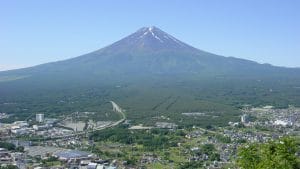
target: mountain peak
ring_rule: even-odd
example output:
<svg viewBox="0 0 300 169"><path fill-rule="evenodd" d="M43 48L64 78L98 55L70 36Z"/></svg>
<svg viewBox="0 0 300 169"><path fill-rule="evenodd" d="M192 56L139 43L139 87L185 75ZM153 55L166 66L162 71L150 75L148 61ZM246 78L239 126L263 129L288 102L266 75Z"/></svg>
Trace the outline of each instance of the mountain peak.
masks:
<svg viewBox="0 0 300 169"><path fill-rule="evenodd" d="M149 31L150 32L154 30L159 31L163 31L157 27L153 26L148 26L150 27L143 27L141 28L136 32L140 31L144 31L142 32Z"/></svg>
<svg viewBox="0 0 300 169"><path fill-rule="evenodd" d="M189 50L194 49L192 50L196 49L184 43L172 36L158 28L154 26L149 26L151 27L144 27L137 30L137 31L130 35L111 45L111 47L120 49L120 48L128 50L144 50L151 51L166 50L168 51L188 49Z"/></svg>
<svg viewBox="0 0 300 169"><path fill-rule="evenodd" d="M154 26L150 26L148 27L144 27L140 29L145 30L151 31L155 29L162 31L160 29Z"/></svg>
<svg viewBox="0 0 300 169"><path fill-rule="evenodd" d="M149 27L147 27L141 30L143 34L139 37L142 38L146 38L147 36L145 35L150 35L150 37L154 38L161 43L165 42L161 39L163 39L163 36L161 37L159 37L159 35L163 35L164 34L164 37L168 37L166 35L166 33L165 33L161 30L153 26ZM139 33L139 32L140 31L136 32Z"/></svg>
<svg viewBox="0 0 300 169"><path fill-rule="evenodd" d="M156 27L152 26L147 29L150 31L151 31Z"/></svg>

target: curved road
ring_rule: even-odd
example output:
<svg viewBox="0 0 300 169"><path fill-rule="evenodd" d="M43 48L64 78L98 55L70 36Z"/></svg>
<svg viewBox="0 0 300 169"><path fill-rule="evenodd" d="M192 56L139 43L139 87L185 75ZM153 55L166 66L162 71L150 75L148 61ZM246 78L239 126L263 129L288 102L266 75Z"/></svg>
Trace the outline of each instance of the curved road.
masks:
<svg viewBox="0 0 300 169"><path fill-rule="evenodd" d="M110 101L113 107L113 111L120 113L122 115L122 119L120 119L124 121L126 118L126 117L123 111L120 106L117 105L114 101Z"/></svg>

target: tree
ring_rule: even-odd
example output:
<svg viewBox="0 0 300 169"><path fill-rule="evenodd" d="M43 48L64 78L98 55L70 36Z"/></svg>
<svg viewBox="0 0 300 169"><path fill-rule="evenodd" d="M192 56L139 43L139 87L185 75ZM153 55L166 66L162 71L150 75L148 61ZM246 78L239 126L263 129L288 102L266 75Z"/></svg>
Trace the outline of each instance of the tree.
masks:
<svg viewBox="0 0 300 169"><path fill-rule="evenodd" d="M24 152L24 147L22 146L20 146L16 148L15 151L20 152Z"/></svg>
<svg viewBox="0 0 300 169"><path fill-rule="evenodd" d="M297 144L295 139L288 137L283 138L275 141L271 141L267 143L261 144L249 144L239 149L237 162L239 166L243 169L300 169L300 158L295 155L299 150L299 145Z"/></svg>
<svg viewBox="0 0 300 169"><path fill-rule="evenodd" d="M257 144L249 144L251 145L246 145L246 146L239 149L238 156L238 164L241 168L246 169L253 169L257 168L257 166L261 160L261 158L259 154L258 153L258 148Z"/></svg>
<svg viewBox="0 0 300 169"><path fill-rule="evenodd" d="M215 146L212 144L204 144L201 148L203 153L210 155L211 154L215 151Z"/></svg>
<svg viewBox="0 0 300 169"><path fill-rule="evenodd" d="M18 167L14 165L8 165L4 167L1 167L0 165L0 169L18 169Z"/></svg>
<svg viewBox="0 0 300 169"><path fill-rule="evenodd" d="M197 161L195 162L186 162L180 165L179 168L180 169L194 169L203 168L203 162L201 161Z"/></svg>
<svg viewBox="0 0 300 169"><path fill-rule="evenodd" d="M0 148L4 148L8 150L15 150L16 146L14 144L6 142L0 142Z"/></svg>

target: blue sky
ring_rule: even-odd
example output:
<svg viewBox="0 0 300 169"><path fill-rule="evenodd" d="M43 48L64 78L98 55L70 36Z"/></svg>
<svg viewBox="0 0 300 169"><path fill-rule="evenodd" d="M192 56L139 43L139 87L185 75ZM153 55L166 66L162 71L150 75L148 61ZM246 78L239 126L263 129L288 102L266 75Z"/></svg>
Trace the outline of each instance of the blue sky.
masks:
<svg viewBox="0 0 300 169"><path fill-rule="evenodd" d="M134 32L141 27L148 26L156 26L183 41L197 48L221 55L238 57L252 60L262 63L270 63L274 65L293 67L300 67L300 1L296 0L198 0L171 0L155 0L151 1L141 0L88 0L84 1L68 0L45 0L41 1L25 0L0 0L0 70L4 70L35 65L75 57L90 52L108 45Z"/></svg>

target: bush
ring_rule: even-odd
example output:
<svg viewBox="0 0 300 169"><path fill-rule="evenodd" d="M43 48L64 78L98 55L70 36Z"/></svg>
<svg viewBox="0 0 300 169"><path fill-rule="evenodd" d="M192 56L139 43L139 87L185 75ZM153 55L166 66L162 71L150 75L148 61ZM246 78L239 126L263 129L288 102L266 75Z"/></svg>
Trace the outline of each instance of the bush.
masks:
<svg viewBox="0 0 300 169"><path fill-rule="evenodd" d="M295 155L299 150L299 145L296 144L296 140L289 137L286 137L279 140L266 143L262 144L249 144L239 149L238 154L237 164L243 169L300 169L300 158Z"/></svg>

